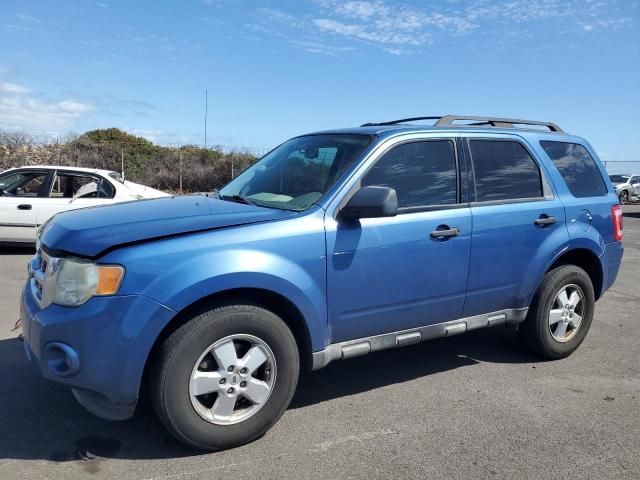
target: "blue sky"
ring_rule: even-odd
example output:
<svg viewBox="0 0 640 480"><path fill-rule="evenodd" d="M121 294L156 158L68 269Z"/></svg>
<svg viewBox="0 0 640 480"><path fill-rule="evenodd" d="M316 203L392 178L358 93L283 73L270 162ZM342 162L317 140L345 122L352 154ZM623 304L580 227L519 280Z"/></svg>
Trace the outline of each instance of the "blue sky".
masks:
<svg viewBox="0 0 640 480"><path fill-rule="evenodd" d="M340 0L257 1L229 0L135 1L58 1L4 0L0 9L0 128L58 135L114 125L161 143L203 143L204 89L209 92L209 143L266 148L298 133L407 116L451 113L511 116L555 121L567 130L590 139L604 160L640 160L640 3L636 0L524 0L358 1Z"/></svg>

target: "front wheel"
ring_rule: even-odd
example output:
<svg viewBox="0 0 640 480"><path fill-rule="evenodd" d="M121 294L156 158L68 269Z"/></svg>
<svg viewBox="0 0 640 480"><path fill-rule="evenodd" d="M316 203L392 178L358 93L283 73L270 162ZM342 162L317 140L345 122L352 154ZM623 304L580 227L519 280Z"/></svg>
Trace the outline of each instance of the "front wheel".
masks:
<svg viewBox="0 0 640 480"><path fill-rule="evenodd" d="M220 450L244 444L262 436L281 416L289 404L296 388L299 371L299 356L295 339L286 324L272 312L253 305L229 305L201 313L180 327L165 340L154 360L150 384L153 405L161 421L178 440L190 446L207 450Z"/></svg>
<svg viewBox="0 0 640 480"><path fill-rule="evenodd" d="M629 195L628 191L624 190L619 195L619 201L621 205L626 204L629 202Z"/></svg>
<svg viewBox="0 0 640 480"><path fill-rule="evenodd" d="M545 275L534 297L525 321L518 327L518 336L521 342L532 352L544 358L551 359L565 358L575 351L585 338L590 327L594 313L595 299L593 287L590 277L584 270L574 265L563 265L549 272Z"/></svg>

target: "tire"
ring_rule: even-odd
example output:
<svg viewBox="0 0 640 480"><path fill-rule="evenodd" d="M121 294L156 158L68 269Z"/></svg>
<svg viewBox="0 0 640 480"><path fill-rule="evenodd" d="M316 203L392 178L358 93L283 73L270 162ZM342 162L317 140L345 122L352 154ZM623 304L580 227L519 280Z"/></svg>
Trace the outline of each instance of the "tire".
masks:
<svg viewBox="0 0 640 480"><path fill-rule="evenodd" d="M564 265L552 270L545 275L534 297L525 320L518 328L518 338L525 347L533 353L543 358L552 360L568 357L577 349L586 336L592 322L595 304L594 289L590 278L584 270L574 265ZM563 300L581 297L572 311L570 307L571 302L564 302L568 306L566 311L563 305ZM563 289L567 296L562 298ZM578 325L577 318L582 318ZM562 336L563 328L566 333ZM555 323L560 318L564 319Z"/></svg>
<svg viewBox="0 0 640 480"><path fill-rule="evenodd" d="M266 309L252 305L228 305L211 309L196 316L176 330L163 342L154 358L150 374L150 394L152 403L159 418L176 439L192 447L212 451L232 448L252 441L264 435L280 418L290 403L296 388L300 366L298 347L292 334L282 319ZM264 356L267 360L258 367L242 376L242 361L250 357L252 351L255 364ZM216 408L218 399L221 407L228 398L235 397L233 414L221 417L214 414L224 409ZM253 386L260 384L260 398L267 396L262 402L250 402L248 394ZM236 350L237 358L232 371L223 367L232 349ZM223 389L196 397L200 390L208 391L215 385L222 384L222 377L226 378ZM206 378L206 389L191 379L196 376L215 376L213 380ZM235 391L227 396L225 387ZM218 345L211 353L206 353L213 345ZM269 384L270 388L268 395L263 387ZM243 377L246 388L242 389ZM247 419L241 416L250 413Z"/></svg>
<svg viewBox="0 0 640 480"><path fill-rule="evenodd" d="M629 201L629 195L628 191L624 190L619 194L619 201L621 205L627 204Z"/></svg>

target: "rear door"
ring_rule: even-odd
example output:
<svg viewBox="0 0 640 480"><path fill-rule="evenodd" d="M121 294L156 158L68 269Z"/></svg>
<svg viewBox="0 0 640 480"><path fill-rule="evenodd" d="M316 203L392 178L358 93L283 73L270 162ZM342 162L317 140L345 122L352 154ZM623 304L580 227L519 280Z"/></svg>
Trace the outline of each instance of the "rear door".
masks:
<svg viewBox="0 0 640 480"><path fill-rule="evenodd" d="M465 139L465 151L472 166L470 194L473 229L469 276L464 315L469 316L528 306L530 292L534 290L540 279L548 259L553 257L553 248L569 239L565 223L565 211L562 203L554 192L542 163L527 143L520 136L504 134L470 134Z"/></svg>
<svg viewBox="0 0 640 480"><path fill-rule="evenodd" d="M37 219L38 212L46 198L51 175L51 171L34 169L23 169L4 175L1 180L3 193L0 197L0 242L34 242L38 224Z"/></svg>
<svg viewBox="0 0 640 480"><path fill-rule="evenodd" d="M39 210L37 220L40 225L57 213L69 210L98 205L112 204L115 190L109 181L98 175L62 170L58 170L54 176L47 200Z"/></svg>

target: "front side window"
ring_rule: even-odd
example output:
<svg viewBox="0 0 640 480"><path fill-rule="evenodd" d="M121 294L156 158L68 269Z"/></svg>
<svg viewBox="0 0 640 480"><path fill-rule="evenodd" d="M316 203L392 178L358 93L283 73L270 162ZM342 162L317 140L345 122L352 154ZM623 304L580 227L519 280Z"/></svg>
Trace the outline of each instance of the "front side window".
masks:
<svg viewBox="0 0 640 480"><path fill-rule="evenodd" d="M407 143L395 147L388 152L367 172L362 181L362 186L383 186L395 189L397 196L399 209L426 206L448 205L457 203L457 176L455 146L452 140L435 140Z"/></svg>
<svg viewBox="0 0 640 480"><path fill-rule="evenodd" d="M502 201L526 199L543 197L543 191L540 171L536 163L527 150L521 143L512 141L486 140L471 140L469 143L475 176L477 202L490 201Z"/></svg>
<svg viewBox="0 0 640 480"><path fill-rule="evenodd" d="M565 181L571 193L575 197L579 197L602 196L607 194L607 189L601 174L593 158L584 146L578 144L552 141L541 141L540 144L551 159Z"/></svg>
<svg viewBox="0 0 640 480"><path fill-rule="evenodd" d="M309 208L323 196L341 177L345 172L362 154L371 142L372 138L364 135L332 134L301 136L286 142L268 154L224 187L218 191L218 197L224 200L236 201L255 204L259 206L291 210L304 210Z"/></svg>
<svg viewBox="0 0 640 480"><path fill-rule="evenodd" d="M27 197L37 197L43 187L46 180L47 180L48 174L44 172L20 172L3 178L1 182L3 184L0 188L2 193L10 196Z"/></svg>
<svg viewBox="0 0 640 480"><path fill-rule="evenodd" d="M13 172L15 173L10 173L3 175L5 176L0 176L0 189L5 190L11 185L25 178L29 174L22 172Z"/></svg>

